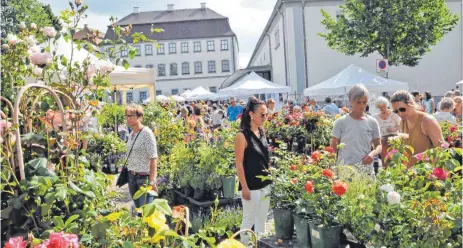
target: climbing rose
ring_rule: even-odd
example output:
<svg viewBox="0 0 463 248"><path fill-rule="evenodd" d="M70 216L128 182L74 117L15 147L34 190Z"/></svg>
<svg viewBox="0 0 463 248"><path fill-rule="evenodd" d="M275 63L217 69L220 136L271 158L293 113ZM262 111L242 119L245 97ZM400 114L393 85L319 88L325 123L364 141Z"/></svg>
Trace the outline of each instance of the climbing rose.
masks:
<svg viewBox="0 0 463 248"><path fill-rule="evenodd" d="M32 64L37 65L42 65L47 64L52 61L52 56L50 53L46 52L44 53L34 53L29 56L29 58Z"/></svg>
<svg viewBox="0 0 463 248"><path fill-rule="evenodd" d="M23 241L23 237L21 236L17 236L19 237L13 237L9 239L8 243L5 244L4 248L23 248L27 247L27 241Z"/></svg>
<svg viewBox="0 0 463 248"><path fill-rule="evenodd" d="M443 181L446 180L447 176L446 172L444 171L445 170L439 167L437 167L433 169L432 175L436 177L438 179Z"/></svg>
<svg viewBox="0 0 463 248"><path fill-rule="evenodd" d="M387 200L389 204L389 205L400 204L401 198L400 196L397 192L393 191L392 191L387 194Z"/></svg>
<svg viewBox="0 0 463 248"><path fill-rule="evenodd" d="M306 192L311 193L313 193L313 182L309 181L307 181L305 185L305 188Z"/></svg>
<svg viewBox="0 0 463 248"><path fill-rule="evenodd" d="M327 177L331 179L333 178L334 174L334 172L332 170L328 169L323 169L322 171L322 175Z"/></svg>
<svg viewBox="0 0 463 248"><path fill-rule="evenodd" d="M44 29L43 27L43 32L44 36L46 36L50 38L51 38L55 37L57 33L54 27L45 27Z"/></svg>
<svg viewBox="0 0 463 248"><path fill-rule="evenodd" d="M329 152L330 153L334 153L335 152L333 147L327 146L326 148L325 146L325 151Z"/></svg>
<svg viewBox="0 0 463 248"><path fill-rule="evenodd" d="M342 196L347 190L347 184L345 182L337 181L335 181L332 187L333 193L337 195L338 196Z"/></svg>

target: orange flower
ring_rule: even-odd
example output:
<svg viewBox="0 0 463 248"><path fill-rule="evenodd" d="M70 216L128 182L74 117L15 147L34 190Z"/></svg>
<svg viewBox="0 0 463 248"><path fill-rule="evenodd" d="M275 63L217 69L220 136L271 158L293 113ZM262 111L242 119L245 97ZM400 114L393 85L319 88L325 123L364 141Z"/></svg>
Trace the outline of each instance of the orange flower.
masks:
<svg viewBox="0 0 463 248"><path fill-rule="evenodd" d="M309 181L307 181L305 185L305 188L306 192L311 193L313 193L313 182Z"/></svg>
<svg viewBox="0 0 463 248"><path fill-rule="evenodd" d="M297 184L298 180L298 178L292 178L292 181L291 179L292 184Z"/></svg>
<svg viewBox="0 0 463 248"><path fill-rule="evenodd" d="M335 181L332 187L333 193L339 196L342 196L347 190L347 183L340 181Z"/></svg>
<svg viewBox="0 0 463 248"><path fill-rule="evenodd" d="M333 178L334 174L334 172L332 170L328 169L323 169L322 171L322 175L327 177L331 179Z"/></svg>
<svg viewBox="0 0 463 248"><path fill-rule="evenodd" d="M314 152L313 152L311 156L313 160L318 161L321 159L322 153L321 155L320 151L316 151Z"/></svg>
<svg viewBox="0 0 463 248"><path fill-rule="evenodd" d="M334 153L335 152L333 147L327 146L326 148L325 146L325 151L329 152L330 153Z"/></svg>
<svg viewBox="0 0 463 248"><path fill-rule="evenodd" d="M99 102L98 100L91 100L93 101L89 101L89 105L90 105L94 107L98 106Z"/></svg>
<svg viewBox="0 0 463 248"><path fill-rule="evenodd" d="M291 171L295 171L297 169L296 165L291 165L290 168Z"/></svg>
<svg viewBox="0 0 463 248"><path fill-rule="evenodd" d="M172 216L175 219L182 219L184 216L185 206L181 205L177 206L175 206L173 207Z"/></svg>

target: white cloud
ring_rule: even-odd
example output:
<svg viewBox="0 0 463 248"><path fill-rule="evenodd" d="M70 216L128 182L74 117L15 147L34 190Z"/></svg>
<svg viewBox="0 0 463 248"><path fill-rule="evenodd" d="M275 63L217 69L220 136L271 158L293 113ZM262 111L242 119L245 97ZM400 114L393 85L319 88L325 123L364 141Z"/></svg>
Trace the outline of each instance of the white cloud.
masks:
<svg viewBox="0 0 463 248"><path fill-rule="evenodd" d="M93 12L88 11L90 12L87 12L87 18L81 20L79 24L80 27L82 27L86 24L88 24L88 27L95 29L97 29L104 33L106 33L107 29L107 26L110 25L110 20L109 22L110 15L100 14Z"/></svg>

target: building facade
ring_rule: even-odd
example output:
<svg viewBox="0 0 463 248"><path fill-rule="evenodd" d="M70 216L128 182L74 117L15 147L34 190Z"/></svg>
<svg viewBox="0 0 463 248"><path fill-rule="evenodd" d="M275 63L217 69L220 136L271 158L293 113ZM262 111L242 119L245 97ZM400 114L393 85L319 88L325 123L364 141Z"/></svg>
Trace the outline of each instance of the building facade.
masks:
<svg viewBox="0 0 463 248"><path fill-rule="evenodd" d="M321 23L322 17L320 10L325 10L333 16L338 16L341 12L339 7L344 2L337 0L278 0L267 24L259 40L251 57L248 67L263 66L270 66L272 81L292 88L292 92L301 95L304 89L324 81L342 70L352 63L371 72L376 72L376 61L382 57L378 54L372 54L365 58L358 56L347 56L329 48L324 39L317 34L327 32L325 28ZM423 57L419 64L415 67L402 66L389 68L389 78L409 83L410 90L431 91L434 95L441 96L447 91L456 88L455 83L462 79L463 57L463 27L461 23L462 0L447 0L447 4L452 13L460 15L460 20L455 28L444 36L440 42L427 54Z"/></svg>
<svg viewBox="0 0 463 248"><path fill-rule="evenodd" d="M136 57L129 61L131 67L142 68L155 68L156 74L156 95L176 95L188 90L201 86L213 92L217 92L222 82L238 69L238 42L236 36L230 27L228 18L218 14L202 3L199 9L174 9L174 5L168 5L167 10L161 11L138 12L138 8L134 8L134 12L117 22L122 27L132 24L132 32L142 32L146 35L150 33L151 26L165 30L160 33L154 33L149 37L157 41L157 45L152 43L138 43L134 45L139 51ZM127 102L139 102L149 97L148 89L138 89L127 92ZM105 39L111 39L115 34L109 27ZM128 51L121 51L120 58L128 58Z"/></svg>

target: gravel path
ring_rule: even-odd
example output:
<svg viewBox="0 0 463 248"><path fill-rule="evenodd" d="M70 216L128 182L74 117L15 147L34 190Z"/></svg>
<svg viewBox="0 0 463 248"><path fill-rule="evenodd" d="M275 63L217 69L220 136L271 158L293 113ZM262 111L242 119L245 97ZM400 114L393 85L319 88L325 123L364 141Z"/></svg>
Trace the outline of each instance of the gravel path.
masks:
<svg viewBox="0 0 463 248"><path fill-rule="evenodd" d="M117 178L118 178L118 174L116 175L109 175L109 177L112 182L108 189L110 191L115 191L117 192L121 195L115 199L115 208L121 208L126 207L130 209L132 204L132 200L129 192L128 185L129 184L127 184L122 187L120 187L116 186Z"/></svg>

